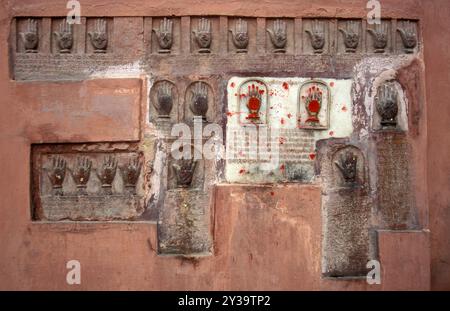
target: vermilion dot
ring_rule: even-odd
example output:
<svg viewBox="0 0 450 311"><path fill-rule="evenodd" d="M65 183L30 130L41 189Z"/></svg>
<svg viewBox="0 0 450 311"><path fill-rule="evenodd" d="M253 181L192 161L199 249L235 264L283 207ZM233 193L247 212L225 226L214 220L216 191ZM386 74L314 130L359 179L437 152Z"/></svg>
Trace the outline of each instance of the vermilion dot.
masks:
<svg viewBox="0 0 450 311"><path fill-rule="evenodd" d="M312 112L319 112L320 108L320 105L318 101L316 100L312 100L308 105L309 110Z"/></svg>
<svg viewBox="0 0 450 311"><path fill-rule="evenodd" d="M235 87L235 83L233 81L230 85L231 88L234 88Z"/></svg>
<svg viewBox="0 0 450 311"><path fill-rule="evenodd" d="M283 82L282 87L286 90L290 89L289 88L289 84L287 82Z"/></svg>
<svg viewBox="0 0 450 311"><path fill-rule="evenodd" d="M312 152L309 156L310 159L313 160L315 159L316 155L313 153Z"/></svg>
<svg viewBox="0 0 450 311"><path fill-rule="evenodd" d="M334 82L330 82L330 86L333 87L334 87Z"/></svg>

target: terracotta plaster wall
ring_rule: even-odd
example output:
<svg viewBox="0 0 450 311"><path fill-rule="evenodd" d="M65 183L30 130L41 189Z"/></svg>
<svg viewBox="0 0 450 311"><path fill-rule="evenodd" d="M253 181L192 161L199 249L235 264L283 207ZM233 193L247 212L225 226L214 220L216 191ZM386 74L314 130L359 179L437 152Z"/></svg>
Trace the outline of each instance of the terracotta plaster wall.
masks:
<svg viewBox="0 0 450 311"><path fill-rule="evenodd" d="M8 41L11 18L15 16L63 16L67 13L64 0L39 1L35 0L0 1L0 284L0 290L48 289L73 290L115 290L252 289L374 290L417 289L432 289L450 289L450 138L450 91L448 87L450 63L448 23L450 4L447 0L383 0L383 13L393 17L423 18L427 94L428 170L428 186L431 233L424 231L404 233L380 232L379 246L385 282L380 286L368 286L364 280L335 281L320 278L320 189L313 186L248 187L223 185L217 188L214 221L216 256L195 260L156 256L156 225L148 223L58 224L32 223L30 213L30 147L31 143L102 141L118 142L139 140L146 92L142 79L98 80L65 83L19 82L10 80ZM120 1L93 0L82 5L83 16L190 15L213 14L260 16L293 16L361 17L366 15L365 1L357 0L340 1L332 0L302 1L260 1L255 9L255 3L244 1L210 1L206 7L204 1L142 1L138 0ZM92 107L99 92L117 99L116 104L128 105L128 109L112 106L98 113L93 108L90 113L80 116L77 95L83 94L82 107ZM78 259L82 265L82 285L69 287L66 282L66 261ZM268 197L277 209L268 205L253 206L251 197ZM49 102L64 103L58 111L41 110ZM119 86L128 90L126 100L112 91ZM431 234L431 264L427 240Z"/></svg>

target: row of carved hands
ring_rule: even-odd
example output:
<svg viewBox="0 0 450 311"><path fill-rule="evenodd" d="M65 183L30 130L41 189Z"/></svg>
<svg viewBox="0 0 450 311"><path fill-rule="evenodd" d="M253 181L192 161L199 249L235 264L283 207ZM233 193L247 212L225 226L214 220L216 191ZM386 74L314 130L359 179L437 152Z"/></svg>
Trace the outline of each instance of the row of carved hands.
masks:
<svg viewBox="0 0 450 311"><path fill-rule="evenodd" d="M94 47L96 53L104 53L106 50L108 42L107 29L107 25L105 19L97 19L94 24L94 28L92 32L88 32L92 46ZM54 35L61 53L70 53L74 41L72 24L66 19L63 19L59 25L59 31L52 32ZM32 53L37 51L39 39L38 30L38 22L34 19L27 19L27 27L25 32L21 32L20 35L26 51Z"/></svg>
<svg viewBox="0 0 450 311"><path fill-rule="evenodd" d="M89 181L92 169L92 162L87 156L81 156L76 159L76 163L73 169L67 168L67 162L62 156L54 156L52 159L51 166L47 173L53 189L61 189L66 176L66 172L69 171L77 187L83 191ZM95 170L97 177L101 182L103 187L109 188L111 187L115 177L118 165L117 159L114 156L110 155L104 158L101 166ZM136 157L131 159L125 164L119 167L121 175L126 187L135 187L140 175L142 164L138 157Z"/></svg>

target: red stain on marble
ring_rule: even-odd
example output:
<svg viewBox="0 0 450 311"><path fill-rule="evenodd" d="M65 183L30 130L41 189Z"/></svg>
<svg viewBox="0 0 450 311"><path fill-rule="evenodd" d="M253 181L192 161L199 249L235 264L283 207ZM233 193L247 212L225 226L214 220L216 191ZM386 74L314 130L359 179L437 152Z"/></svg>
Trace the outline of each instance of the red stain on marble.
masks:
<svg viewBox="0 0 450 311"><path fill-rule="evenodd" d="M289 90L289 84L287 82L283 82L282 86L285 90Z"/></svg>
<svg viewBox="0 0 450 311"><path fill-rule="evenodd" d="M246 170L242 168L241 170L240 168L239 174L243 174L247 171Z"/></svg>
<svg viewBox="0 0 450 311"><path fill-rule="evenodd" d="M279 144L281 144L281 145L285 143L286 142L286 138L282 137L280 137L279 140Z"/></svg>
<svg viewBox="0 0 450 311"><path fill-rule="evenodd" d="M285 123L285 122L284 118L281 118L280 122L283 126Z"/></svg>
<svg viewBox="0 0 450 311"><path fill-rule="evenodd" d="M280 170L283 171L285 170L285 166L283 163L280 167Z"/></svg>
<svg viewBox="0 0 450 311"><path fill-rule="evenodd" d="M230 87L233 88L235 87L235 83L233 82L231 82Z"/></svg>
<svg viewBox="0 0 450 311"><path fill-rule="evenodd" d="M310 155L309 153L309 158L312 160L314 160L316 156L316 154L315 153L311 153Z"/></svg>
<svg viewBox="0 0 450 311"><path fill-rule="evenodd" d="M348 110L346 106L345 105L342 107L342 111L345 112Z"/></svg>
<svg viewBox="0 0 450 311"><path fill-rule="evenodd" d="M233 113L231 112L227 112L227 116L231 117L232 115L233 117Z"/></svg>
<svg viewBox="0 0 450 311"><path fill-rule="evenodd" d="M334 134L334 131L330 131L329 134L331 136L335 135Z"/></svg>
<svg viewBox="0 0 450 311"><path fill-rule="evenodd" d="M293 116L292 115L291 113L288 113L287 116L289 119Z"/></svg>
<svg viewBox="0 0 450 311"><path fill-rule="evenodd" d="M334 85L334 82L330 82L330 86L333 87L334 87L335 83Z"/></svg>

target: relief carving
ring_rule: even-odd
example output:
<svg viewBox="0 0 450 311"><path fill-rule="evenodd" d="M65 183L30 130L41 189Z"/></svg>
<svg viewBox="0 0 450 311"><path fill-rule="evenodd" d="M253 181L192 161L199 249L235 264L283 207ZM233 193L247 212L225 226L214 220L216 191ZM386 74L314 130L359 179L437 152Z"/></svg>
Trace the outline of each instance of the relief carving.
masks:
<svg viewBox="0 0 450 311"><path fill-rule="evenodd" d="M76 164L76 166L72 173L72 176L76 184L77 190L78 195L87 195L87 191L86 190L88 181L89 181L92 164L92 162L89 158L85 157L77 157Z"/></svg>
<svg viewBox="0 0 450 311"><path fill-rule="evenodd" d="M120 167L120 170L122 178L124 182L124 186L127 193L132 194L136 194L136 186L141 170L142 164L139 158L135 157L136 158L129 159L128 163Z"/></svg>
<svg viewBox="0 0 450 311"><path fill-rule="evenodd" d="M191 159L182 159L172 164L172 167L174 171L177 184L177 187L182 188L189 188L191 185L195 170L197 163L198 162Z"/></svg>
<svg viewBox="0 0 450 311"><path fill-rule="evenodd" d="M376 107L377 111L381 118L380 124L382 128L395 128L397 125L397 117L399 109L398 106L398 95L397 91L394 86L390 83L385 83L378 88L377 94L375 99L376 101Z"/></svg>
<svg viewBox="0 0 450 311"><path fill-rule="evenodd" d="M25 48L25 52L28 53L37 53L37 50L39 41L38 28L38 24L37 20L33 19L28 19L27 22L27 28L25 32L20 32L20 36Z"/></svg>
<svg viewBox="0 0 450 311"><path fill-rule="evenodd" d="M154 105L159 115L157 116L160 118L170 118L170 114L173 106L173 96L172 92L173 84L167 81L163 81L159 86L157 92L157 100Z"/></svg>
<svg viewBox="0 0 450 311"><path fill-rule="evenodd" d="M388 27L386 22L381 22L380 24L376 24L375 26L375 30L373 29L367 29L367 31L371 34L373 38L373 42L374 52L377 53L384 53L387 46L388 40Z"/></svg>
<svg viewBox="0 0 450 311"><path fill-rule="evenodd" d="M157 38L159 46L159 53L170 53L173 42L173 24L172 20L165 18L160 22L160 28L158 29L152 29L155 34Z"/></svg>
<svg viewBox="0 0 450 311"><path fill-rule="evenodd" d="M105 156L102 165L97 171L97 176L101 182L102 183L101 188L102 186L102 194L107 195L111 195L112 193L112 184L114 180L116 174L117 164L117 159L112 155L108 155L110 156Z"/></svg>
<svg viewBox="0 0 450 311"><path fill-rule="evenodd" d="M95 22L94 27L94 31L88 33L90 40L91 43L94 48L94 53L106 53L106 51L108 43L107 24L106 20L102 19L97 19Z"/></svg>
<svg viewBox="0 0 450 311"><path fill-rule="evenodd" d="M269 34L272 43L274 47L275 48L274 53L285 53L286 51L287 35L287 29L286 22L282 20L278 19L276 20L275 20L273 24L273 28L271 29L268 28L267 31Z"/></svg>
<svg viewBox="0 0 450 311"><path fill-rule="evenodd" d="M316 19L313 23L312 25L312 29L311 30L307 29L305 31L309 36L311 40L311 44L313 48L315 54L319 54L323 53L323 49L325 45L325 29L324 24L323 22Z"/></svg>
<svg viewBox="0 0 450 311"><path fill-rule="evenodd" d="M197 30L193 30L194 37L197 44L199 48L198 52L201 53L209 53L211 52L210 48L212 40L211 23L210 19L205 18L201 18L200 20L199 18Z"/></svg>
<svg viewBox="0 0 450 311"><path fill-rule="evenodd" d="M328 86L324 83L320 81L312 81L304 84L300 90L300 114L299 119L300 127L305 128L328 128L329 124L329 112L330 92Z"/></svg>
<svg viewBox="0 0 450 311"><path fill-rule="evenodd" d="M359 30L359 23L355 21L347 21L345 29L339 27L339 31L343 34L345 49L346 52L351 53L355 53L359 43L359 37L360 39Z"/></svg>
<svg viewBox="0 0 450 311"><path fill-rule="evenodd" d="M341 154L339 160L334 162L334 163L341 173L346 186L347 185L350 186L355 185L357 177L357 165L358 159L356 155L352 152L350 151L346 151L345 153Z"/></svg>
<svg viewBox="0 0 450 311"><path fill-rule="evenodd" d="M232 41L235 47L237 48L236 53L246 53L249 40L247 21L243 20L239 18L235 25L235 30L230 29L229 31L231 32L232 36Z"/></svg>
<svg viewBox="0 0 450 311"><path fill-rule="evenodd" d="M198 81L200 82L196 82L191 90L191 101L190 108L195 117L200 117L204 120L206 120L206 114L208 110L208 86L206 83L202 82Z"/></svg>
<svg viewBox="0 0 450 311"><path fill-rule="evenodd" d="M72 25L68 23L66 19L65 19L60 23L59 27L59 31L56 31L53 33L56 39L57 44L59 48L59 52L63 54L66 53L70 53L73 45L73 38Z"/></svg>
<svg viewBox="0 0 450 311"><path fill-rule="evenodd" d="M52 165L48 174L52 187L52 194L58 196L64 195L63 194L63 188L62 186L65 178L66 172L66 162L63 158L59 156L55 156L52 160Z"/></svg>
<svg viewBox="0 0 450 311"><path fill-rule="evenodd" d="M405 53L413 53L418 41L416 32L415 28L415 24L410 22L411 21L406 21L403 26L402 28L398 28L397 30L400 34L402 39L403 44Z"/></svg>

